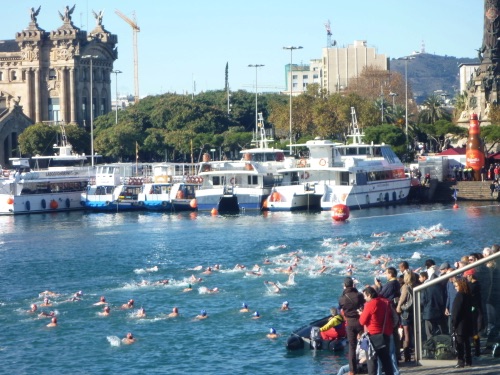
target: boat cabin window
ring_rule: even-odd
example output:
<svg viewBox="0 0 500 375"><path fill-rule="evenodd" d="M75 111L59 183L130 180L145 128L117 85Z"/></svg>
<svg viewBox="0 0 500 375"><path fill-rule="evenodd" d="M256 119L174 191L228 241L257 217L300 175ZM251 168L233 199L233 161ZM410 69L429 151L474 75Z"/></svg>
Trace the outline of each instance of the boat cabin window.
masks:
<svg viewBox="0 0 500 375"><path fill-rule="evenodd" d="M340 175L340 184L343 185L349 185L349 172L341 172Z"/></svg>
<svg viewBox="0 0 500 375"><path fill-rule="evenodd" d="M212 178L212 182L214 186L218 185L222 185L221 181L221 177L219 176L213 176Z"/></svg>
<svg viewBox="0 0 500 375"><path fill-rule="evenodd" d="M56 183L38 182L32 182L24 183L22 188L21 195L37 194L41 194L61 192L67 192L84 191L86 188L88 183L85 180L80 182L60 182Z"/></svg>
<svg viewBox="0 0 500 375"><path fill-rule="evenodd" d="M248 185L258 185L258 176L247 176L247 181Z"/></svg>
<svg viewBox="0 0 500 375"><path fill-rule="evenodd" d="M95 191L95 195L107 195L112 194L113 190L114 190L114 186L97 186Z"/></svg>

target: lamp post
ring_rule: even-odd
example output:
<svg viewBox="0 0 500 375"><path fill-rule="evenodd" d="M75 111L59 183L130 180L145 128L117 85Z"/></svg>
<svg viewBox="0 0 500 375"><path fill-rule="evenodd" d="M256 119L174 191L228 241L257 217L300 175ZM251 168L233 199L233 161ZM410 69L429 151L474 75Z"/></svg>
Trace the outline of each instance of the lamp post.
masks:
<svg viewBox="0 0 500 375"><path fill-rule="evenodd" d="M266 66L262 64L249 64L248 67L256 68L255 69L255 132L256 130L255 137L256 142L258 139L258 93L257 88L258 90L257 82L258 74L257 76L258 68L261 67Z"/></svg>
<svg viewBox="0 0 500 375"><path fill-rule="evenodd" d="M390 92L389 95L390 96L392 97L392 103L393 111L394 113L395 103L395 97L399 95L398 94L393 92Z"/></svg>
<svg viewBox="0 0 500 375"><path fill-rule="evenodd" d="M408 152L408 61L414 58L415 57L406 56L399 59L406 61L405 62L405 123L406 143L406 148Z"/></svg>
<svg viewBox="0 0 500 375"><path fill-rule="evenodd" d="M115 74L115 124L119 123L118 122L118 81L118 74L122 73L122 71L120 70L114 70L111 72Z"/></svg>
<svg viewBox="0 0 500 375"><path fill-rule="evenodd" d="M289 116L289 124L290 130L289 128L290 144L290 156L292 153L292 142L293 144L292 135L292 92L293 88L292 69L292 60L293 50L301 49L304 47L300 46L285 46L287 47L283 47L283 49L288 50L290 50L290 67L289 71L290 75L290 96L289 103L290 101Z"/></svg>
<svg viewBox="0 0 500 375"><path fill-rule="evenodd" d="M93 103L93 59L98 58L98 56L96 55L84 55L80 58L85 59L89 59L90 61L90 119L91 141L91 165L93 168L94 164L94 148L93 127L93 120L94 116Z"/></svg>
<svg viewBox="0 0 500 375"><path fill-rule="evenodd" d="M384 122L384 99L383 86L381 86L381 124L385 123Z"/></svg>

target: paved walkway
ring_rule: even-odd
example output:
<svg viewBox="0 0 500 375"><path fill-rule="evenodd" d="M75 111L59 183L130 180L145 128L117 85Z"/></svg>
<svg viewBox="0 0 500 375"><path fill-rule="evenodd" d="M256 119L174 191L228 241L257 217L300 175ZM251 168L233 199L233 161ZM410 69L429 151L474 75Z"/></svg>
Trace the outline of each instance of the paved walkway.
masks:
<svg viewBox="0 0 500 375"><path fill-rule="evenodd" d="M450 374L477 375L481 374L496 375L500 374L500 358L493 358L490 356L483 356L478 359L473 359L473 367L458 368L454 368L456 361L421 360L422 366L408 365L405 363L401 363L400 372L403 375L433 375L437 374L441 375Z"/></svg>

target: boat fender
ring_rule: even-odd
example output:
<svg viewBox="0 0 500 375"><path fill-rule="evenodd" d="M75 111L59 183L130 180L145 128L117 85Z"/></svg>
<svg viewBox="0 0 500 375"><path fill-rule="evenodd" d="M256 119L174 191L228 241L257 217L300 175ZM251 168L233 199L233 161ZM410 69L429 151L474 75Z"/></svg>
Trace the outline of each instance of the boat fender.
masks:
<svg viewBox="0 0 500 375"><path fill-rule="evenodd" d="M10 175L10 170L3 170L3 176L5 177L9 177Z"/></svg>
<svg viewBox="0 0 500 375"><path fill-rule="evenodd" d="M41 205L44 210L46 207L46 200L44 199L41 200Z"/></svg>
<svg viewBox="0 0 500 375"><path fill-rule="evenodd" d="M27 211L30 211L30 201L26 201L25 203L25 207Z"/></svg>
<svg viewBox="0 0 500 375"><path fill-rule="evenodd" d="M199 177L198 180L199 178L199 183L203 183L203 177Z"/></svg>
<svg viewBox="0 0 500 375"><path fill-rule="evenodd" d="M67 208L69 209L71 205L70 199L68 198L66 198L65 202L66 208Z"/></svg>

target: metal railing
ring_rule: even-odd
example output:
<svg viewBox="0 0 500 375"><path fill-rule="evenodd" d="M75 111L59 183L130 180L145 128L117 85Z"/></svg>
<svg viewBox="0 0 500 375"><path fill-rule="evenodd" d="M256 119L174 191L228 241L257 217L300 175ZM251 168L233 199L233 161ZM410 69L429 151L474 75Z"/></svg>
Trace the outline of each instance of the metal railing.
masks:
<svg viewBox="0 0 500 375"><path fill-rule="evenodd" d="M413 305L414 319L414 329L415 351L415 360L417 363L424 358L422 358L422 325L420 303L420 292L434 285L443 283L443 280L447 282L450 278L461 274L470 269L475 268L497 259L500 258L500 252L497 252L460 268L440 276L423 284L418 286L413 289L414 295L413 294L414 301Z"/></svg>

